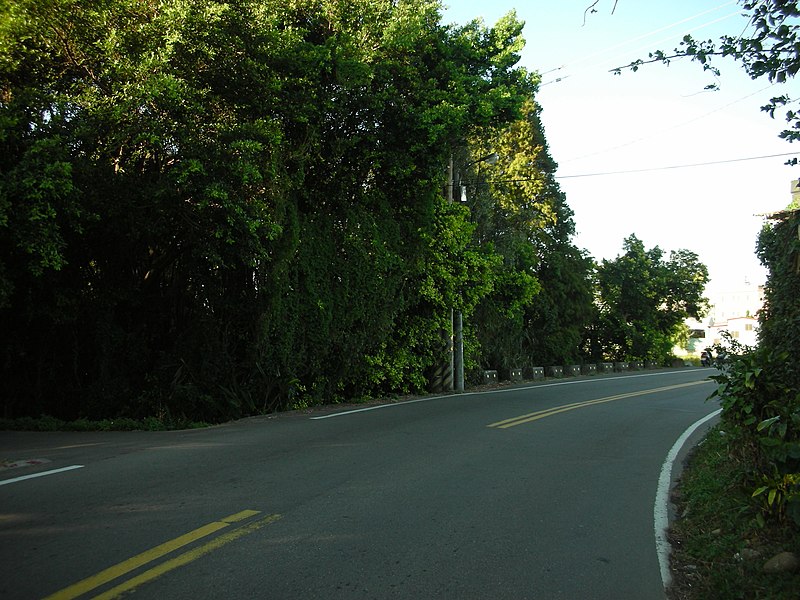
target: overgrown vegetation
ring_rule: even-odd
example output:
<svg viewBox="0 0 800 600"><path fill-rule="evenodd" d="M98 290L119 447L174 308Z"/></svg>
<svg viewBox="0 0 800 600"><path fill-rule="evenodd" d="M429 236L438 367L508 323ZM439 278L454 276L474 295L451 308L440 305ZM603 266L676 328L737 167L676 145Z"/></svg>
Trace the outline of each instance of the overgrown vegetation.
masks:
<svg viewBox="0 0 800 600"><path fill-rule="evenodd" d="M443 25L437 0L166 0L158 3L135 0L22 0L0 3L0 395L3 417L52 415L58 419L161 419L214 422L296 406L426 390L433 369L445 361L442 337L454 309L464 315L467 374L534 364L572 363L606 354L602 344L586 351L585 332L602 330L607 320L596 321L594 261L573 244L573 216L555 179L536 99L538 76L518 66L523 24L511 12L490 28L478 20L462 26ZM624 349L667 361L664 344ZM501 157L493 166L480 159L493 151ZM656 294L645 299L656 307L667 301ZM446 166L453 157L453 190Z"/></svg>
<svg viewBox="0 0 800 600"><path fill-rule="evenodd" d="M668 596L673 600L734 600L754 598L781 600L797 598L800 587L800 573L765 573L762 568L766 561L783 551L800 551L800 536L796 528L786 526L778 520L759 521L760 509L758 501L751 494L754 482L747 458L741 455L736 441L723 425L712 430L694 453L680 481L680 495L675 499L680 518L672 524L670 534L672 549L673 583Z"/></svg>
<svg viewBox="0 0 800 600"><path fill-rule="evenodd" d="M800 350L800 314L797 299L800 292L800 245L797 233L800 226L800 211L791 210L773 216L773 222L765 226L759 238L758 253L769 272L765 293L765 306L760 316L759 346L755 349L742 346L730 338L715 348L721 373L713 378L720 384L712 397L719 398L723 409L720 430L710 433L681 482L681 500L686 516L674 524L675 550L673 560L678 578L675 598L712 598L716 599L761 598L798 598L800 575L796 569L780 573L762 573L764 562L783 550L800 554L800 388L796 361Z"/></svg>

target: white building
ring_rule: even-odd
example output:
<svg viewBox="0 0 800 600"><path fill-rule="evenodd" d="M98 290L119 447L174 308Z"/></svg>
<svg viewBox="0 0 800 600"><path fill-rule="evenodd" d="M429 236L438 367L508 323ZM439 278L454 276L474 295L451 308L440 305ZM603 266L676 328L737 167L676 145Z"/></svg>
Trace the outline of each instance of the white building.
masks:
<svg viewBox="0 0 800 600"><path fill-rule="evenodd" d="M712 294L709 299L712 306L704 322L710 325L723 323L727 320L746 317L756 318L763 305L764 297L764 288L760 285L753 285L746 281L744 285L735 289Z"/></svg>
<svg viewBox="0 0 800 600"><path fill-rule="evenodd" d="M691 320L686 323L692 330L688 348L680 352L676 348L676 354L698 356L703 349L723 341L722 331L728 331L733 339L746 346L753 346L757 345L758 313L763 306L764 287L760 285L753 285L746 281L743 285L734 289L709 294L710 310L702 322Z"/></svg>
<svg viewBox="0 0 800 600"><path fill-rule="evenodd" d="M724 322L716 323L712 325L707 329L708 335L706 339L709 345L723 342L722 332L727 331L733 339L746 346L755 346L757 343L757 334L758 322L756 318L749 316L744 317L733 317Z"/></svg>
<svg viewBox="0 0 800 600"><path fill-rule="evenodd" d="M733 339L746 346L757 346L758 314L764 303L764 287L760 285L752 285L746 279L743 285L732 290L708 294L711 305L709 312L702 323L693 320L687 321L687 325L693 330L687 350L675 348L676 356L687 355L698 356L703 349L723 341L722 332L727 331ZM800 179L791 181L790 188L792 200L788 210L800 209Z"/></svg>

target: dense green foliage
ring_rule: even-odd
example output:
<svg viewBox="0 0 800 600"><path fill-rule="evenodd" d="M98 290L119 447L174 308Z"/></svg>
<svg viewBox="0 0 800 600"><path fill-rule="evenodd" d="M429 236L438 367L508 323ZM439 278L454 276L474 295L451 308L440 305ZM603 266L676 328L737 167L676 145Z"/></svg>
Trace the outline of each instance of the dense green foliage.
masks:
<svg viewBox="0 0 800 600"><path fill-rule="evenodd" d="M478 155L492 148L499 153L499 161L490 167L480 167L468 180L467 204L478 222L473 241L481 247L491 249L503 258L496 266L492 290L477 307L475 318L478 328L476 333L483 352L482 367L501 371L514 367L574 363L580 360L580 334L588 321L593 300L590 277L593 262L571 243L575 231L572 214L554 178L556 166L549 154L540 118L541 108L532 101L525 105L520 119L478 148Z"/></svg>
<svg viewBox="0 0 800 600"><path fill-rule="evenodd" d="M762 397L756 400L756 405L761 409L756 430L760 451L765 460L757 493L762 496L768 514L776 514L779 519L788 515L800 527L800 374L793 364L793 360L800 352L800 307L797 300L800 292L800 211L792 210L776 217L773 224L765 226L759 237L758 253L762 263L769 268L769 277L765 289L765 303L760 318L759 342L765 356L757 355L755 359L757 376L750 389L762 391ZM761 383L766 378L768 386Z"/></svg>
<svg viewBox="0 0 800 600"><path fill-rule="evenodd" d="M723 419L733 435L732 446L751 467L747 484L761 507L760 519L773 518L780 522L790 520L800 527L800 382L793 358L800 349L800 314L798 310L798 266L800 262L800 244L797 239L800 214L795 210L776 216L773 224L765 226L759 237L758 255L770 272L765 289L765 305L760 314L759 346L755 349L744 347L729 339L719 350L725 358L721 374L714 377L720 384L714 395L720 398L723 408Z"/></svg>
<svg viewBox="0 0 800 600"><path fill-rule="evenodd" d="M800 211L791 210L777 216L772 224L764 227L759 237L757 253L761 261L769 270L769 277L766 283L764 293L764 305L760 318L760 328L759 337L761 344L790 357L800 356L800 276ZM785 384L800 391L800 373L797 369L785 372Z"/></svg>
<svg viewBox="0 0 800 600"><path fill-rule="evenodd" d="M511 14L489 30L477 21L461 28L442 27L436 2L312 1L171 2L31 0L3 5L0 34L2 181L0 185L0 306L3 332L2 393L6 415L52 413L60 416L183 415L212 420L278 408L294 402L327 400L385 390L421 390L440 349L438 333L450 308L459 304L468 314L495 285L502 256L475 243L468 211L443 200L447 155L479 134L489 136L516 121L535 90L535 79L515 66L522 25Z"/></svg>
<svg viewBox="0 0 800 600"><path fill-rule="evenodd" d="M763 570L764 563L779 553L797 548L800 538L797 530L775 521L759 523L753 516L752 501L746 488L750 469L738 452L727 423L712 429L694 451L681 475L680 490L674 497L679 517L670 526L671 558L673 580L667 595L671 600L738 600L744 598L783 600L796 597L800 578L799 572L769 573Z"/></svg>
<svg viewBox="0 0 800 600"><path fill-rule="evenodd" d="M593 313L592 260L572 244L573 217L558 187L535 100L538 78L518 66L522 26L512 12L490 28L478 20L463 26L444 26L437 0L164 0L156 3L133 0L5 0L0 5L0 392L3 417L50 415L63 419L155 418L162 422L215 421L312 403L425 390L435 367L445 361L442 331L449 331L451 310L464 314L467 371L581 361L581 338ZM448 201L448 162L455 164L454 185L467 191L464 201ZM494 151L501 157L493 166L482 159Z"/></svg>
<svg viewBox="0 0 800 600"><path fill-rule="evenodd" d="M616 360L650 360L660 363L667 361L677 340L685 327L684 322L688 317L701 318L707 308L703 292L708 280L708 271L695 254L687 250L673 251L666 260L663 251L657 247L647 250L641 240L632 235L624 241L624 253L613 260L605 260L598 267L596 275L598 299L595 323L587 336L586 342L589 354L599 358L603 355Z"/></svg>

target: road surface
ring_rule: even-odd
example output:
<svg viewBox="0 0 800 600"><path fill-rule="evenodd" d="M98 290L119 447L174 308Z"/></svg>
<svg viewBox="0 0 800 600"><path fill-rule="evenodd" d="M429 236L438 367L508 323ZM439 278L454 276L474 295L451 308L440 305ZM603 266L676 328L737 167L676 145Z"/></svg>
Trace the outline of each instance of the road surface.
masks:
<svg viewBox="0 0 800 600"><path fill-rule="evenodd" d="M0 556L0 598L111 598L126 594L136 598L382 599L391 598L664 600L653 525L656 490L664 459L687 427L719 408L705 399L714 388L709 369L688 368L558 380L358 409L353 407L259 417L202 430L172 432L0 433Z"/></svg>

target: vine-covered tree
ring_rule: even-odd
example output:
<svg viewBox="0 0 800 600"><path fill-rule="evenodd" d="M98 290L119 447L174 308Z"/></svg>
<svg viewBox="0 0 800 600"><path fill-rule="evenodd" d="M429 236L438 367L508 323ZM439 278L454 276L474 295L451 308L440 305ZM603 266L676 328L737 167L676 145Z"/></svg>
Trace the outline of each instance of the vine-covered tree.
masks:
<svg viewBox="0 0 800 600"><path fill-rule="evenodd" d="M476 224L475 243L498 254L501 259L495 265L492 291L478 304L474 320L475 331L480 348L480 366L502 371L537 364L563 364L577 359L581 331L587 322L592 300L589 279L592 263L573 245L574 225L571 212L555 178L556 164L550 156L540 116L541 108L532 100L525 104L520 118L494 136L474 141L473 164L467 201ZM497 154L497 162L489 167L479 161L491 151Z"/></svg>
<svg viewBox="0 0 800 600"><path fill-rule="evenodd" d="M526 332L524 348L534 365L568 365L583 362L586 358L582 345L585 332L592 324L595 312L593 278L594 261L586 252L576 247L571 239L576 232L571 210L565 202L561 202L556 208L555 222L543 230L537 245L539 260L536 271L542 290L528 308L526 315Z"/></svg>
<svg viewBox="0 0 800 600"><path fill-rule="evenodd" d="M493 178L487 188L492 198L490 211L478 219L482 239L491 241L504 258L502 265L505 285L489 296L479 309L486 320L482 325L482 343L485 349L484 365L500 369L530 365L567 364L578 360L581 335L590 319L593 296L590 277L593 262L571 242L575 232L571 212L555 178L557 165L550 155L540 117L541 107L533 101L525 106L523 117L492 142L502 158L495 167L503 174Z"/></svg>
<svg viewBox="0 0 800 600"><path fill-rule="evenodd" d="M783 356L787 367L781 374L782 379L789 389L800 391L800 374L791 365L790 357L796 356L800 349L800 281L800 247L800 211L794 207L771 217L771 221L764 226L758 238L757 254L769 273L764 290L764 306L759 315L759 344L779 356ZM794 402L795 407L800 400L799 396Z"/></svg>
<svg viewBox="0 0 800 600"><path fill-rule="evenodd" d="M477 22L453 29L440 24L440 4L434 0L264 0L140 2L136 0L24 0L0 5L0 325L0 391L5 416L46 412L62 417L146 416L217 420L286 406L302 397L315 401L385 389L406 390L423 388L426 370L435 361L436 337L446 310L461 301L468 310L490 289L495 256L471 246L473 225L460 207L449 206L441 193L449 154L483 129L494 131L518 119L522 105L535 91L535 79L517 65L522 25L512 14L490 29Z"/></svg>

